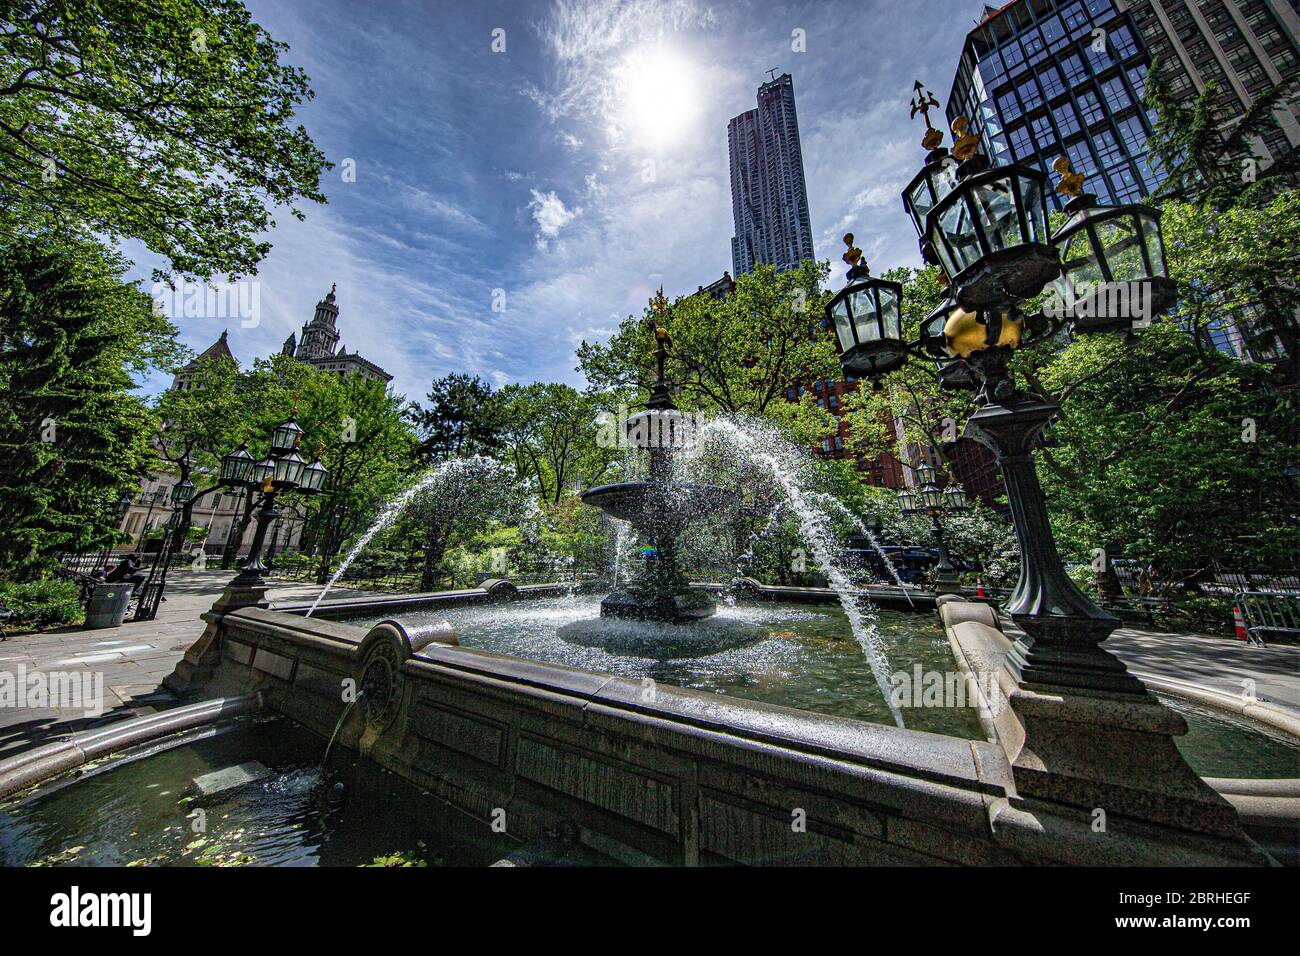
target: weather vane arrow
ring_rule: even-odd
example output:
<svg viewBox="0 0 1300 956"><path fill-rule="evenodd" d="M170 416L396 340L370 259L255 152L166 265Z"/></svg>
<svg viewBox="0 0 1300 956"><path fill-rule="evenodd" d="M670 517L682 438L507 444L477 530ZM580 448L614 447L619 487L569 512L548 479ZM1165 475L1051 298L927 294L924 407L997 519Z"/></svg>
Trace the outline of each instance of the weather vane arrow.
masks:
<svg viewBox="0 0 1300 956"><path fill-rule="evenodd" d="M918 112L922 115L926 125L926 132L922 142L923 147L931 150L936 148L942 141L942 133L934 128L929 116L929 109L938 108L940 104L934 94L925 88L921 81L917 80L914 84L914 94L911 100L910 118L914 119Z"/></svg>

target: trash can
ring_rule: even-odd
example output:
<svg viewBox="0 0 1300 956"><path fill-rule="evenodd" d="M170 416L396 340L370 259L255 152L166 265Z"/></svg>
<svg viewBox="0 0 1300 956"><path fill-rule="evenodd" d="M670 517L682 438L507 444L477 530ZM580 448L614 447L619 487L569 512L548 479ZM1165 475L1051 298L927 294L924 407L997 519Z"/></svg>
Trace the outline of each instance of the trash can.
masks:
<svg viewBox="0 0 1300 956"><path fill-rule="evenodd" d="M115 583L94 585L86 607L84 628L91 629L117 627L122 625L134 587L133 583Z"/></svg>

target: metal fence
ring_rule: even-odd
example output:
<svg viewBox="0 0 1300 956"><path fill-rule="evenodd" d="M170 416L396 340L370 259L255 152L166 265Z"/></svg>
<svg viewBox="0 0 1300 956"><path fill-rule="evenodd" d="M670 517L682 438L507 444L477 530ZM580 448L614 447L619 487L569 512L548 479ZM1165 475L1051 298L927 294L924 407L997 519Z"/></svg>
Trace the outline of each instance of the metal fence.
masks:
<svg viewBox="0 0 1300 956"><path fill-rule="evenodd" d="M1300 641L1300 593L1243 590L1234 594L1234 602L1241 611L1244 619L1246 632L1251 643L1264 644L1266 638L1281 638L1289 642Z"/></svg>

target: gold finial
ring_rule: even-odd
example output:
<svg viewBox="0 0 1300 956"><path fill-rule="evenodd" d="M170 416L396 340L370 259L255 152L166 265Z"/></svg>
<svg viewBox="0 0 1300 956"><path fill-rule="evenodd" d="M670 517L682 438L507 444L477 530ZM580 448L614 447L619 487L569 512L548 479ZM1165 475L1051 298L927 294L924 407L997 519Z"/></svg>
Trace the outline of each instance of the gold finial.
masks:
<svg viewBox="0 0 1300 956"><path fill-rule="evenodd" d="M655 329L655 336L657 341L664 342L668 339L668 334L666 328L662 326L657 326Z"/></svg>
<svg viewBox="0 0 1300 956"><path fill-rule="evenodd" d="M910 116L914 119L917 113L921 113L926 124L926 130L921 145L928 150L933 150L941 144L943 136L942 132L934 128L930 120L929 113L930 108L938 108L939 104L933 93L927 90L918 79L914 85L914 92L911 102L911 111Z"/></svg>
<svg viewBox="0 0 1300 956"><path fill-rule="evenodd" d="M854 237L853 233L846 233L843 238L844 243L848 247L846 252L842 256L843 261L851 267L856 267L860 262L862 258L862 250L854 245Z"/></svg>
<svg viewBox="0 0 1300 956"><path fill-rule="evenodd" d="M666 315L668 308L668 302L661 286L651 300L651 306L653 310L661 316Z"/></svg>
<svg viewBox="0 0 1300 956"><path fill-rule="evenodd" d="M1081 173L1076 173L1072 170L1071 163L1068 157L1062 156L1055 161L1052 166L1053 170L1061 175L1060 181L1056 187L1056 191L1066 196L1074 197L1080 195L1085 176Z"/></svg>
<svg viewBox="0 0 1300 956"><path fill-rule="evenodd" d="M975 134L967 133L969 122L965 116L958 116L953 120L952 127L954 134L954 141L952 154L959 162L963 162L975 154L978 148L979 140Z"/></svg>

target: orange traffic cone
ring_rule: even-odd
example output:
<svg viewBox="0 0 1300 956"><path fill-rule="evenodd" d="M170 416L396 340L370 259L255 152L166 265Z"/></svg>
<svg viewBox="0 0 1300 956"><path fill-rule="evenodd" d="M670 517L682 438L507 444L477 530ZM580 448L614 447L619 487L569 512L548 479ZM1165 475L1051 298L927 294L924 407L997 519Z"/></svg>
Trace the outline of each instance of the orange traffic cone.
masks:
<svg viewBox="0 0 1300 956"><path fill-rule="evenodd" d="M977 587L976 598L985 598L986 596L982 586L982 577L977 576Z"/></svg>
<svg viewBox="0 0 1300 956"><path fill-rule="evenodd" d="M1234 618L1235 635L1237 639L1244 641L1249 642L1249 638L1242 613L1239 607L1234 606L1233 610Z"/></svg>

